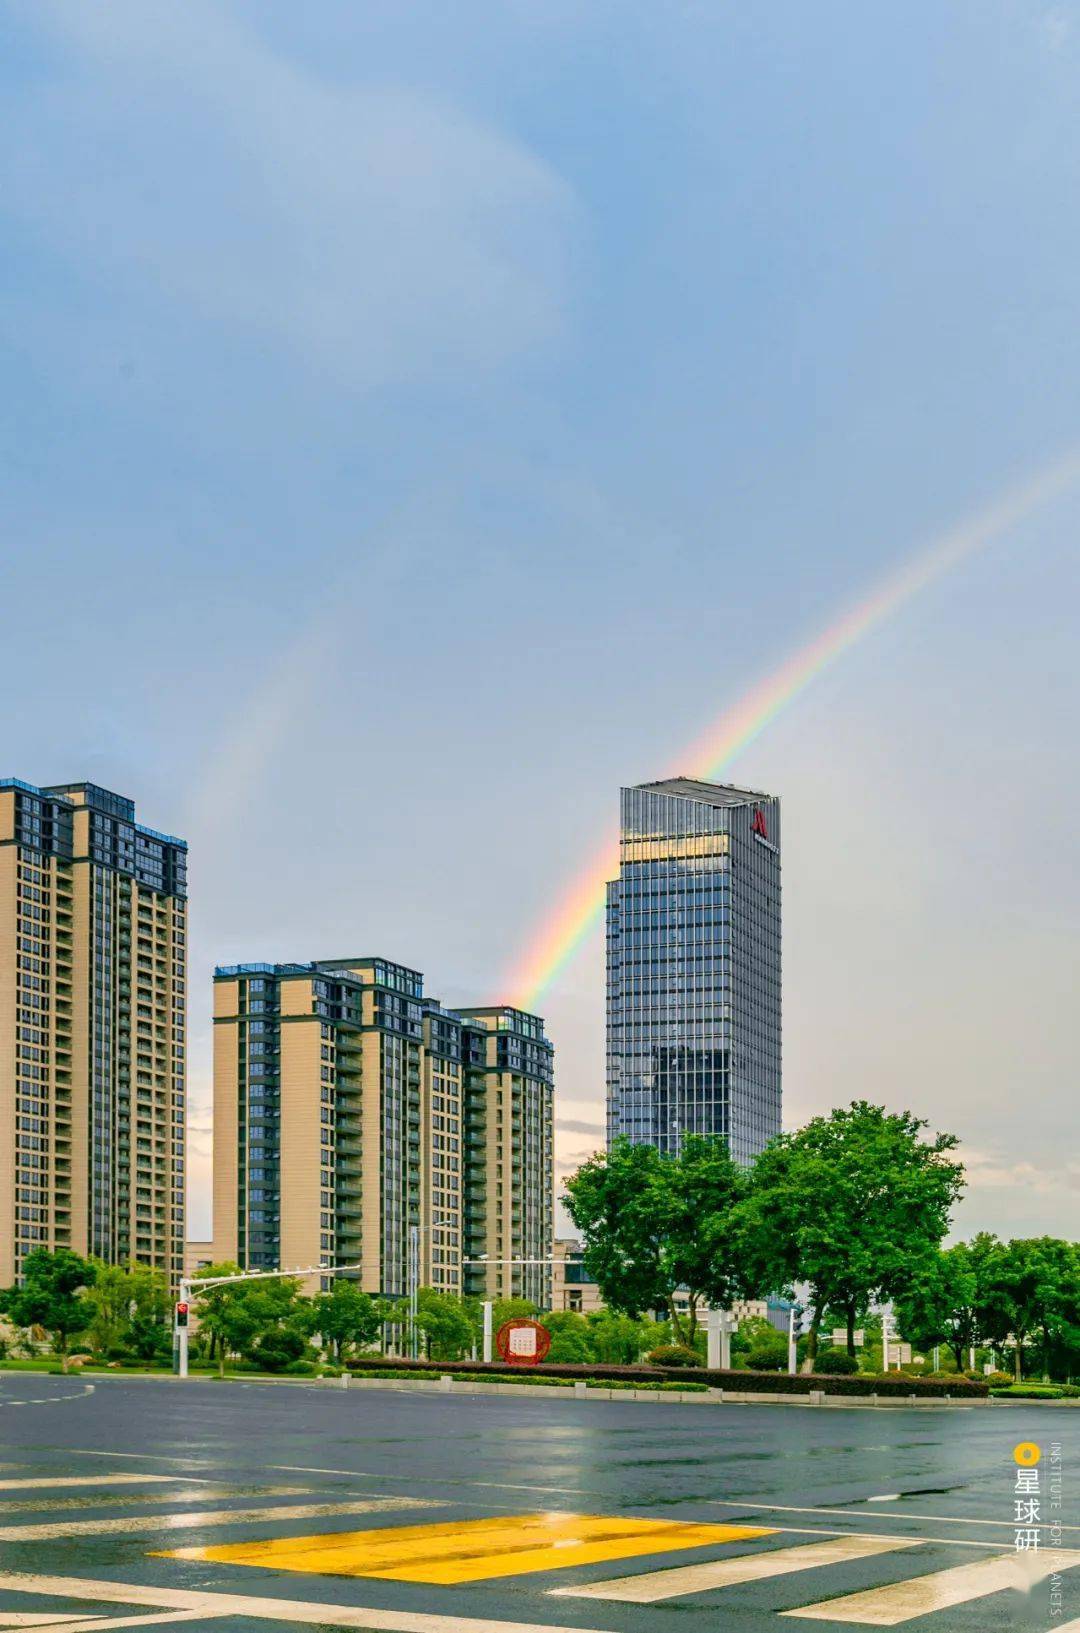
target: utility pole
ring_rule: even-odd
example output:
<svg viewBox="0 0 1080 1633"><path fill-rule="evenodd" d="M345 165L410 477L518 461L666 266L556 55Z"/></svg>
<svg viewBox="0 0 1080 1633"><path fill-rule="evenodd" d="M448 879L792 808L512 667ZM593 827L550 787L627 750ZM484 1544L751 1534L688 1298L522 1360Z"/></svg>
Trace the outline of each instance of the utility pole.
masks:
<svg viewBox="0 0 1080 1633"><path fill-rule="evenodd" d="M408 1288L410 1335L409 1350L412 1359L417 1359L419 1337L417 1325L419 1281L419 1261L420 1257L419 1236L420 1227L417 1223L409 1226L408 1247Z"/></svg>
<svg viewBox="0 0 1080 1633"><path fill-rule="evenodd" d="M174 1308L174 1371L182 1378L188 1377L188 1318L193 1284L200 1291L217 1286L257 1280L285 1277L328 1276L351 1272L360 1272L363 1267L359 1264L336 1266L321 1265L312 1267L275 1269L270 1271L247 1271L228 1276L184 1278L179 1283L179 1298Z"/></svg>

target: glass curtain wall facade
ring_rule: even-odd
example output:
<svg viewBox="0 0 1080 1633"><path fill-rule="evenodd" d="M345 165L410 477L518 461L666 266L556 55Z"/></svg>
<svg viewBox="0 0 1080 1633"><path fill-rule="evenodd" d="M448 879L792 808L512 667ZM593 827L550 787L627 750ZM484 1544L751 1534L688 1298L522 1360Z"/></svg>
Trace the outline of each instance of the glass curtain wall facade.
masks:
<svg viewBox="0 0 1080 1633"><path fill-rule="evenodd" d="M543 1286L536 1267L494 1269L496 1258L550 1256L553 1206L551 1051L540 1018L505 1009L449 1010L424 994L421 974L383 959L352 959L299 964L221 966L215 973L214 1257L254 1269L352 1264L365 1290L398 1298L410 1291L410 1248L417 1253L419 1285L459 1294L497 1275L498 1287ZM476 1270L468 1260L491 1259L492 1268Z"/></svg>
<svg viewBox="0 0 1080 1633"><path fill-rule="evenodd" d="M621 790L620 868L607 893L607 1059L608 1135L676 1152L685 1133L726 1136L735 1160L748 1163L781 1128L781 997L780 810L776 797L728 786L676 778Z"/></svg>
<svg viewBox="0 0 1080 1633"><path fill-rule="evenodd" d="M65 1247L117 1264L134 1260L162 1269L175 1286L183 1268L185 1200L186 972L186 843L137 824L132 801L86 782L42 788L7 778L0 790L0 1286L17 1278L28 1250Z"/></svg>

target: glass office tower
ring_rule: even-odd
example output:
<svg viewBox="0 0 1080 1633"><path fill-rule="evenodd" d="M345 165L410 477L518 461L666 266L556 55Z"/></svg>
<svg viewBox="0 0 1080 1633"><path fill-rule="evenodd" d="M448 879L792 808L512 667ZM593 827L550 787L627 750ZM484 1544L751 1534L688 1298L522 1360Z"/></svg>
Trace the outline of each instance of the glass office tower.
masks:
<svg viewBox="0 0 1080 1633"><path fill-rule="evenodd" d="M735 1159L748 1163L781 1128L781 995L780 806L774 796L680 777L621 790L620 876L607 887L607 1073L609 1142L619 1135L669 1151L677 1150L685 1132L726 1136Z"/></svg>

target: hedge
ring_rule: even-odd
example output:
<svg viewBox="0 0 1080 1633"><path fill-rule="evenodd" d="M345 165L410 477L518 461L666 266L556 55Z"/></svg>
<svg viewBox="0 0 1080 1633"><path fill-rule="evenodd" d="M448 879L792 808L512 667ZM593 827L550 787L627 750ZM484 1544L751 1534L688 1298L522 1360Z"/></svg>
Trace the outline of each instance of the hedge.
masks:
<svg viewBox="0 0 1080 1633"><path fill-rule="evenodd" d="M464 1372L458 1371L455 1375L460 1382L488 1383L508 1382L536 1387L567 1387L570 1383L583 1381L562 1376L538 1374L537 1367L517 1369L511 1378L504 1373L493 1377L490 1373ZM632 1390L704 1392L709 1388L706 1383L690 1379L665 1378L642 1381L590 1379L585 1379L587 1387ZM415 1366L399 1367L395 1364L391 1367L364 1367L363 1374L368 1378L401 1380L415 1378L421 1370ZM447 1370L436 1365L429 1370L425 1369L423 1375L433 1381Z"/></svg>
<svg viewBox="0 0 1080 1633"><path fill-rule="evenodd" d="M389 1364L397 1377L457 1375L468 1381L544 1381L568 1383L578 1381L654 1387L666 1381L677 1387L709 1386L742 1393L807 1394L818 1391L832 1395L869 1396L913 1396L927 1398L986 1398L988 1385L958 1377L936 1380L890 1374L825 1375L679 1368L575 1364L542 1364L527 1368L509 1366L505 1363L438 1362L394 1358ZM388 1360L374 1357L349 1361L349 1370L358 1374L387 1374Z"/></svg>
<svg viewBox="0 0 1080 1633"><path fill-rule="evenodd" d="M356 1373L385 1368L389 1365L404 1375L415 1372L420 1375L469 1374L475 1381L519 1378L523 1375L554 1377L565 1382L594 1379L600 1381L662 1381L674 1374L662 1368L644 1365L631 1366L573 1363L544 1363L534 1366L513 1366L501 1361L495 1362L415 1360L397 1357L362 1357L346 1361L348 1369Z"/></svg>
<svg viewBox="0 0 1080 1633"><path fill-rule="evenodd" d="M991 1393L996 1399L1065 1399L1065 1387L1052 1385L1015 1383L1009 1386L991 1389Z"/></svg>

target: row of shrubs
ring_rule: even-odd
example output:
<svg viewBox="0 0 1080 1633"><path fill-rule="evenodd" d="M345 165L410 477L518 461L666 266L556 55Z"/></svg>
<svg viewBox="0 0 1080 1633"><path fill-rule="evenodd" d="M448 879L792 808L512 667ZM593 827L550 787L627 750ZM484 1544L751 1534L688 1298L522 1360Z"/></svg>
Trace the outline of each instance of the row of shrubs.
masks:
<svg viewBox="0 0 1080 1633"><path fill-rule="evenodd" d="M706 1383L691 1379L655 1378L640 1380L622 1378L608 1379L591 1375L583 1379L565 1376L566 1368L557 1374L539 1372L537 1368L515 1369L512 1375L478 1371L471 1369L484 1363L430 1364L422 1367L411 1363L396 1364L392 1366L363 1366L364 1376L379 1379L415 1379L419 1372L433 1379L452 1371L458 1382L490 1383L505 1382L544 1387L564 1387L573 1382L584 1381L587 1387L632 1390L638 1389L683 1392L706 1392L710 1386Z"/></svg>
<svg viewBox="0 0 1080 1633"><path fill-rule="evenodd" d="M564 1384L580 1380L625 1387L656 1386L666 1381L678 1390L690 1385L748 1392L806 1394L815 1391L851 1395L914 1395L927 1397L982 1398L988 1394L986 1383L957 1376L941 1379L922 1379L894 1372L878 1375L858 1373L850 1376L761 1372L737 1369L715 1370L698 1367L685 1377L672 1377L672 1370L654 1366L542 1365L525 1369L498 1363L409 1361L394 1362L393 1373L398 1377L453 1375L468 1381L547 1381ZM377 1358L350 1361L349 1370L362 1375L386 1375L386 1366Z"/></svg>
<svg viewBox="0 0 1080 1633"><path fill-rule="evenodd" d="M999 1387L994 1387L991 1379L992 1386L990 1392L994 1398L1033 1399L1080 1399L1080 1385L1068 1384L1015 1383L1011 1382Z"/></svg>

